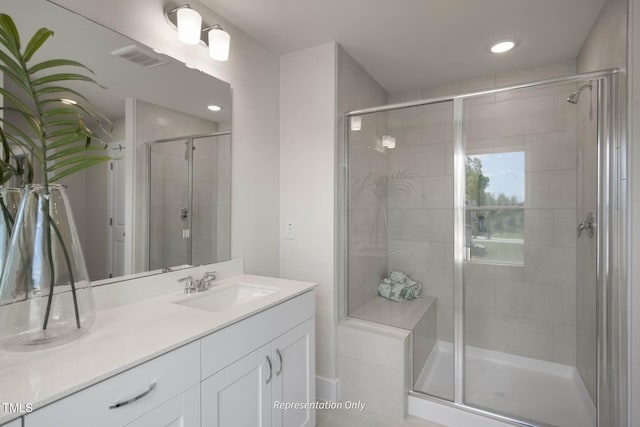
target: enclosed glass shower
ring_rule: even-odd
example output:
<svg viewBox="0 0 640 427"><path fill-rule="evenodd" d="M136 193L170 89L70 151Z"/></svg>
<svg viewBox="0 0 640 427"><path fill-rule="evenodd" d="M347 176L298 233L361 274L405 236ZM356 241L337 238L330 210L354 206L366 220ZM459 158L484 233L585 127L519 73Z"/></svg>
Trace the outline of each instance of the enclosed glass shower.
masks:
<svg viewBox="0 0 640 427"><path fill-rule="evenodd" d="M230 259L230 190L231 180L230 161L231 149L229 131L214 134L191 136L155 141L147 144L149 202L148 207L148 270L184 265L200 265Z"/></svg>
<svg viewBox="0 0 640 427"><path fill-rule="evenodd" d="M616 102L616 71L580 75L471 94L360 110L347 114L346 163L346 316L412 330L413 389L410 394L523 425L575 427L608 426L606 408L615 381L618 352L610 323L617 315L612 296L616 283L611 273L615 229L613 182L617 165ZM381 297L380 281L393 282L392 274L423 285L421 298L398 303ZM400 316L385 316L388 304L404 308Z"/></svg>

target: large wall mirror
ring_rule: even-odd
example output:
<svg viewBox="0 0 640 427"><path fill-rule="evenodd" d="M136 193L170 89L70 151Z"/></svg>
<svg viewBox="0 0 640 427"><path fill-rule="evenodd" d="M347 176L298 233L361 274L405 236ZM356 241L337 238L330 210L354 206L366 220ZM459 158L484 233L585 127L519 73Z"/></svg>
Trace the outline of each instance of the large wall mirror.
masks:
<svg viewBox="0 0 640 427"><path fill-rule="evenodd" d="M61 58L77 60L93 70L97 81L108 89L104 90L79 82L72 87L87 97L114 124L106 150L118 160L95 166L65 179L91 280L95 281L136 273L165 271L176 268L222 261L230 258L231 138L231 87L223 82L45 0L4 0L2 11L14 19L23 38L29 37L40 27L50 28L55 34L38 53L38 60ZM3 77L0 81L9 91L13 82Z"/></svg>

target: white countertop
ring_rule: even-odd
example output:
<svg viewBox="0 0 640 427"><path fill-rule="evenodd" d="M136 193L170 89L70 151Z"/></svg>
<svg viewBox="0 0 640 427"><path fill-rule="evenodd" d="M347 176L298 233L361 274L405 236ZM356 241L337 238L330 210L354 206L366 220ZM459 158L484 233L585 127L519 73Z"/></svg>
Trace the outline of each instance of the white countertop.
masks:
<svg viewBox="0 0 640 427"><path fill-rule="evenodd" d="M34 410L183 345L192 342L238 321L311 290L317 285L312 283L260 276L240 275L215 282L216 287L241 282L277 288L276 292L240 306L221 312L213 312L173 303L185 299L181 284L176 286L176 292L97 312L95 323L86 335L68 344L47 350L20 353L0 352L0 402L32 403ZM0 406L0 425L25 414L4 414ZM207 291L194 296L205 295Z"/></svg>

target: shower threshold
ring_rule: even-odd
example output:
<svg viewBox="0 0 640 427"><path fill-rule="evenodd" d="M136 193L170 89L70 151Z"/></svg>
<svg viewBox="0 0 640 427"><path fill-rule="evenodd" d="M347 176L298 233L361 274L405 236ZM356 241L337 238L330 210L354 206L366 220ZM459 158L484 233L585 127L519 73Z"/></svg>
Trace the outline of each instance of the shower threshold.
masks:
<svg viewBox="0 0 640 427"><path fill-rule="evenodd" d="M516 419L535 420L541 424L568 427L596 427L596 409L576 368L572 366L467 346L465 353L465 401L467 405ZM453 395L453 346L450 342L437 341L416 382L415 391L450 400Z"/></svg>

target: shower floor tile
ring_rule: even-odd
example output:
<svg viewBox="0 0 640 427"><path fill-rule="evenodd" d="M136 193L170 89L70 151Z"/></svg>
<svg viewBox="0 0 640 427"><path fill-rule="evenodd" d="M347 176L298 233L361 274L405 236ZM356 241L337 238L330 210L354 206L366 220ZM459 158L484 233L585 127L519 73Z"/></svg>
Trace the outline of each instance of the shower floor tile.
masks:
<svg viewBox="0 0 640 427"><path fill-rule="evenodd" d="M467 347L465 373L465 400L468 405L525 421L564 427L596 427L596 415L595 408L575 367L519 356L471 347ZM438 342L424 366L416 383L416 390L447 399L451 399L453 395L453 356L451 343Z"/></svg>

